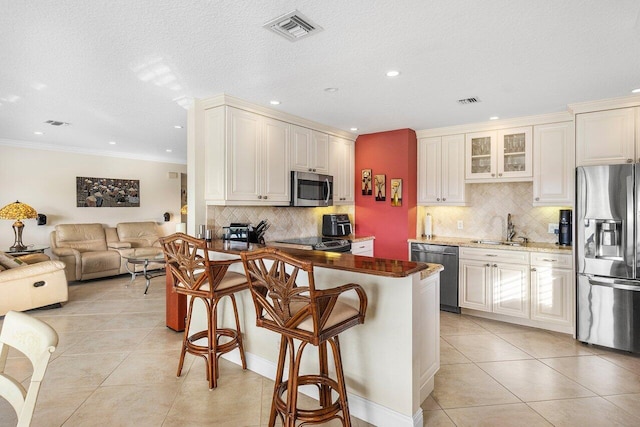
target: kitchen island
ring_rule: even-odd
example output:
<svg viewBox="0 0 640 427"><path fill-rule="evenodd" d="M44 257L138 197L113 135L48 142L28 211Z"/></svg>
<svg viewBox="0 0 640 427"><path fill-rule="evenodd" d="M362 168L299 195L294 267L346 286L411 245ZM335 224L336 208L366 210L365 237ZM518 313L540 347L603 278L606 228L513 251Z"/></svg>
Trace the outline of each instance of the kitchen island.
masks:
<svg viewBox="0 0 640 427"><path fill-rule="evenodd" d="M422 426L423 420L420 405L433 390L435 374L439 368L439 276L443 266L327 252L287 249L294 256L313 262L316 288L330 288L349 283L361 284L367 294L368 304L365 322L340 334L340 341L351 414L376 426ZM243 291L237 295L239 313L241 318L248 369L274 379L280 339L280 335L255 326L255 311L249 291ZM209 246L211 259L227 259L236 257L246 247L234 246L214 241ZM193 330L206 328L204 308L194 309ZM317 352L306 352L302 370L317 370ZM230 303L222 300L220 308L224 313L224 324L232 324ZM239 353L235 351L222 356L240 365ZM357 307L357 297L347 294L345 301ZM242 263L237 263L231 268L243 273ZM256 250L261 245L250 245L248 250ZM309 388L309 395L316 391Z"/></svg>

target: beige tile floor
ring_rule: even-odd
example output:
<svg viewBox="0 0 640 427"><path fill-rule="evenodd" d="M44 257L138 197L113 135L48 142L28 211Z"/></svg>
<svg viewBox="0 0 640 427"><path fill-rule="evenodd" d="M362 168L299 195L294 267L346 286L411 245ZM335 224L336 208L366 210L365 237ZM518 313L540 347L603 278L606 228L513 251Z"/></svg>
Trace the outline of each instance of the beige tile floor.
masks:
<svg viewBox="0 0 640 427"><path fill-rule="evenodd" d="M209 392L201 358L187 357L182 377L175 377L181 335L164 327L164 277L154 278L148 296L143 296L144 280L138 277L130 287L128 276L70 285L70 301L61 308L28 312L52 325L59 332L60 344L50 363L37 404L32 426L263 426L267 423L273 382L250 371L243 371L232 363L221 360L221 377L218 389ZM640 426L640 357L580 344L569 336L472 317L443 313L441 317L441 370L437 373L434 393L423 403L424 426ZM12 353L7 367L26 383L30 375L30 366L24 358ZM0 426L16 425L16 418L8 404L0 399ZM353 417L354 427L370 425Z"/></svg>

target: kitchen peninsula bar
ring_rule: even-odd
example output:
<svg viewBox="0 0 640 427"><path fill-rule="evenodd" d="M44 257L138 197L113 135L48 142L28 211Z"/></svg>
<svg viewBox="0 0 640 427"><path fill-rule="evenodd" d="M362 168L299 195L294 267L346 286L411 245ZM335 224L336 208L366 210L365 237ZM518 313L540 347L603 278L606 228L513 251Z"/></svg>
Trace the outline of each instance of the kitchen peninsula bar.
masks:
<svg viewBox="0 0 640 427"><path fill-rule="evenodd" d="M314 263L314 279L317 288L330 288L349 283L361 284L367 294L369 303L364 324L341 333L340 341L351 414L369 423L379 426L422 426L423 422L421 404L433 390L435 374L439 368L439 277L442 265L428 264L344 254L294 249L284 249L294 256ZM274 379L280 339L279 335L255 326L255 311L249 290L236 295L241 320L248 369ZM211 260L235 258L246 247L229 245L221 241L214 241L209 244ZM192 326L194 330L206 328L206 319L203 307L194 308ZM317 353L309 352L303 362L303 369L317 369ZM221 304L219 316L226 325L231 321L231 308ZM223 356L235 363L240 364L239 353L233 352ZM346 293L344 301L357 307L357 298ZM244 272L240 261L231 268L236 271ZM167 302L175 300L167 290ZM248 250L256 250L261 245L250 245ZM310 395L316 391L309 389Z"/></svg>

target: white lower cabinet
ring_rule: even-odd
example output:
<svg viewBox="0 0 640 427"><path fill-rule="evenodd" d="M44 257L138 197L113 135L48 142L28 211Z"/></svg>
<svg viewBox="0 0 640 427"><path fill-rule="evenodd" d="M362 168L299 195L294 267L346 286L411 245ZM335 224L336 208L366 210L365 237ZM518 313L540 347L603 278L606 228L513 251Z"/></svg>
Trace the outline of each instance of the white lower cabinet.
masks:
<svg viewBox="0 0 640 427"><path fill-rule="evenodd" d="M564 325L569 325L573 324L574 278L571 255L531 253L531 293L532 297L531 314L532 319Z"/></svg>
<svg viewBox="0 0 640 427"><path fill-rule="evenodd" d="M460 307L521 317L529 317L529 252L518 251L490 250L471 248L460 248L459 274L460 286Z"/></svg>
<svg viewBox="0 0 640 427"><path fill-rule="evenodd" d="M352 243L351 250L351 254L356 255L366 256L373 257L374 255L374 240L366 240L364 241L360 241Z"/></svg>
<svg viewBox="0 0 640 427"><path fill-rule="evenodd" d="M574 284L571 254L500 250L461 247L459 265L459 302L461 307L474 310L525 319L528 325L537 326L554 325L565 330L573 328ZM508 321L508 317L499 319Z"/></svg>
<svg viewBox="0 0 640 427"><path fill-rule="evenodd" d="M474 309L482 311L491 311L492 305L491 266L489 263L482 261L460 259L459 264L459 285L460 283L459 302L461 307Z"/></svg>

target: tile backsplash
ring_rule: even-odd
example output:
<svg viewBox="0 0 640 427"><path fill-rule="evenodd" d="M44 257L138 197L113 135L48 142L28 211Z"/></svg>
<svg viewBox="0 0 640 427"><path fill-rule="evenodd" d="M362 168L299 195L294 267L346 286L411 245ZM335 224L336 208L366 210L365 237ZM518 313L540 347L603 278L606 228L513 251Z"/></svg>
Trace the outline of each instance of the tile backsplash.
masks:
<svg viewBox="0 0 640 427"><path fill-rule="evenodd" d="M265 235L265 240L270 241L302 237L317 236L321 234L322 224L322 215L330 213L348 213L353 223L354 205L348 206L336 206L321 208L280 207L264 206L207 206L207 225L214 230L214 235L222 236L222 228L234 222L257 224L261 220L266 219L270 225Z"/></svg>
<svg viewBox="0 0 640 427"><path fill-rule="evenodd" d="M517 236L527 237L530 241L553 243L557 242L557 236L547 232L549 223L558 223L559 210L567 207L532 207L533 190L531 182L483 184L467 184L468 207L429 207L419 206L417 212L417 234L422 235L425 214L431 213L433 223L433 232L435 236L479 238L501 240L506 237L507 214L511 213ZM322 214L331 213L348 213L353 223L354 215L354 205L322 208L311 208L256 206L207 206L207 224L217 236L222 236L222 228L233 222L256 223L265 218L271 225L265 235L266 241L321 235ZM457 220L463 220L463 229L457 229Z"/></svg>
<svg viewBox="0 0 640 427"><path fill-rule="evenodd" d="M417 233L423 234L424 228L424 218L428 212L432 217L433 234L437 236L479 238L498 240L506 239L507 214L511 213L513 223L515 227L516 237L521 236L527 237L530 241L552 243L557 242L557 236L548 232L548 223L558 223L560 209L564 209L568 207L532 207L533 187L531 182L517 182L513 183L483 184L468 184L466 189L469 206L463 207L419 207L417 218ZM464 229L458 229L457 225L458 220L462 220Z"/></svg>

